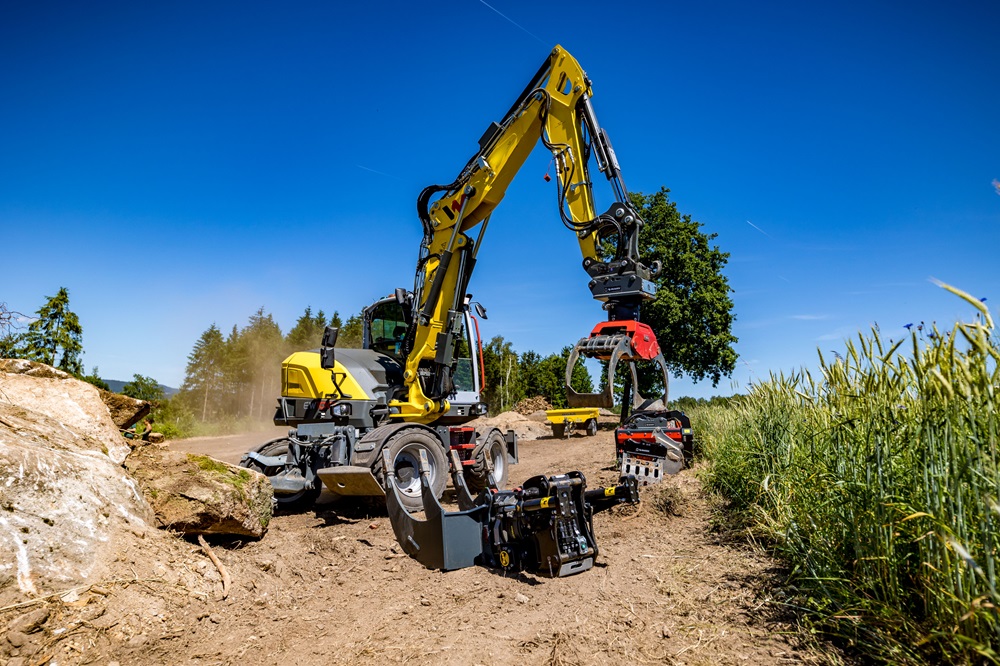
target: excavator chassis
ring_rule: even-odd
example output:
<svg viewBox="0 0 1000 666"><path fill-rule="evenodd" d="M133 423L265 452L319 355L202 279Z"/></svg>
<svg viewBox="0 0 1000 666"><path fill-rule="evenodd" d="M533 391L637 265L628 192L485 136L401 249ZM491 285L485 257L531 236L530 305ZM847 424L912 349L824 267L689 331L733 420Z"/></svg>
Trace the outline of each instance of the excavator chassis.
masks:
<svg viewBox="0 0 1000 666"><path fill-rule="evenodd" d="M284 438L273 440L243 455L239 465L264 473L271 482L277 507L284 509L304 509L312 505L324 486L332 493L342 496L385 496L381 466L392 449L390 467L403 487L404 503L412 509L421 507L421 490L417 469L419 462L418 453L432 452L434 459L434 486L437 493L444 491L447 474L458 475L481 487L486 487L485 466L492 471L496 466L501 486L506 483L507 466L518 462L517 437L512 430L502 433L494 427L481 432L470 426L441 426L434 428L412 423L395 423L370 430L359 437L355 427L320 424L301 424Z"/></svg>
<svg viewBox="0 0 1000 666"><path fill-rule="evenodd" d="M490 487L473 499L461 471L452 474L460 511L447 513L437 500L428 480L426 455L421 451L420 470L424 519L419 519L405 509L391 464L384 464L387 508L396 538L406 552L428 568L446 570L460 569L478 564L510 572L525 571L548 577L563 577L586 571L592 567L598 554L593 532L593 514L621 503L639 503L638 484L635 477L623 476L617 486L587 491L585 476L579 471L548 477L534 476L516 490L499 490L489 472ZM458 468L458 453L452 450L453 470Z"/></svg>

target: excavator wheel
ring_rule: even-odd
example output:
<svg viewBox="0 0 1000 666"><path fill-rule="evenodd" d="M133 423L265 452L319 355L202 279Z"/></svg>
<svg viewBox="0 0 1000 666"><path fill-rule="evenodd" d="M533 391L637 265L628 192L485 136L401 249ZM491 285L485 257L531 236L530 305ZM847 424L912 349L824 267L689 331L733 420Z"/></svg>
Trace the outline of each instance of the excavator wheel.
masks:
<svg viewBox="0 0 1000 666"><path fill-rule="evenodd" d="M315 482L316 488L307 488L297 493L289 495L275 494L274 499L279 510L286 511L295 511L311 508L321 493L322 487L318 479ZM287 455L289 441L284 437L267 442L259 447L255 451L264 456L274 457ZM252 469L266 475L268 474L268 470L262 468L260 464L253 460L248 460L240 464L246 468Z"/></svg>
<svg viewBox="0 0 1000 666"><path fill-rule="evenodd" d="M478 493L488 487L488 473L485 460L488 455L493 468L494 479L499 489L506 488L508 477L508 466L506 442L498 430L492 430L483 443L475 448L472 455L475 462L464 474L466 482L471 492Z"/></svg>
<svg viewBox="0 0 1000 666"><path fill-rule="evenodd" d="M404 508L411 513L424 511L420 478L420 450L426 450L429 469L429 484L436 498L440 498L444 491L447 481L449 467L444 449L439 440L432 434L417 428L406 428L396 433L386 441L384 448L388 451L394 467L396 481ZM384 478L382 467L382 455L376 458L372 471L376 479Z"/></svg>

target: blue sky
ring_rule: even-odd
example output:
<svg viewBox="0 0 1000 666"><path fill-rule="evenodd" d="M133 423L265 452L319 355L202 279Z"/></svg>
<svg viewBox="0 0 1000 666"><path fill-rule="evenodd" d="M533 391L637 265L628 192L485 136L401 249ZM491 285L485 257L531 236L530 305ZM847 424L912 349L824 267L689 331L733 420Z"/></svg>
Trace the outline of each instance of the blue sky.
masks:
<svg viewBox="0 0 1000 666"><path fill-rule="evenodd" d="M726 273L734 292L739 368L717 387L675 380L672 395L730 394L769 372L816 366L816 350L843 350L844 340L877 323L886 337L899 336L908 322L968 320L972 309L928 281L932 276L1000 304L1000 197L990 181L1000 178L1000 6L995 3L572 3L465 0L433 3L88 3L4 2L0 9L0 302L29 314L64 285L84 328L85 365L118 380L140 373L177 387L193 342L214 322L226 332L263 306L287 332L306 306L349 315L398 286L411 286L420 232L414 201L424 185L452 181L490 121L498 120L557 42L574 54L592 79L597 116L614 143L629 189L648 193L667 185L681 211L700 221L730 258ZM549 158L540 146L519 174L493 219L470 290L490 309L484 335L504 335L518 350L551 353L587 334L604 314L590 296L577 245L558 220L554 184L542 181Z"/></svg>

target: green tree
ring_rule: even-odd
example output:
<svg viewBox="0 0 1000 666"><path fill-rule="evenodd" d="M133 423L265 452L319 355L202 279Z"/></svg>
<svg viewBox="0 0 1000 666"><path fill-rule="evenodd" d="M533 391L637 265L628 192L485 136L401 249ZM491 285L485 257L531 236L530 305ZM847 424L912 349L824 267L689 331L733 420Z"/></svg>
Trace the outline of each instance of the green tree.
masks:
<svg viewBox="0 0 1000 666"><path fill-rule="evenodd" d="M543 396L547 397L545 383L541 376L540 369L542 358L537 352L530 350L520 354L519 365L519 372L523 385L525 396L531 398L538 396Z"/></svg>
<svg viewBox="0 0 1000 666"><path fill-rule="evenodd" d="M106 391L110 391L110 387L100 376L98 367L94 366L90 374L80 377L80 379L93 385L98 388Z"/></svg>
<svg viewBox="0 0 1000 666"><path fill-rule="evenodd" d="M518 353L513 350L512 344L500 336L495 336L483 349L484 375L485 373L483 396L494 415L508 410L525 396L523 383L521 379Z"/></svg>
<svg viewBox="0 0 1000 666"><path fill-rule="evenodd" d="M82 329L77 315L69 309L69 295L66 287L61 287L55 296L47 297L47 301L37 312L37 318L30 323L23 340L23 353L25 358L42 362L78 376L83 375L82 354Z"/></svg>
<svg viewBox="0 0 1000 666"><path fill-rule="evenodd" d="M322 310L313 315L310 307L308 306L288 334L286 339L291 350L296 351L314 349L320 346L324 330L326 326L326 317ZM339 316L335 312L334 317L339 320Z"/></svg>
<svg viewBox="0 0 1000 666"><path fill-rule="evenodd" d="M533 351L525 352L521 357L520 365L521 379L526 397L544 396L554 408L560 409L568 407L565 386L565 371L572 347L567 345L557 354L553 353L543 358ZM578 360L572 374L571 383L574 390L581 393L589 393L593 391L592 379L582 360Z"/></svg>
<svg viewBox="0 0 1000 666"><path fill-rule="evenodd" d="M265 410L270 408L273 400L280 392L281 362L285 356L283 343L284 338L279 327L270 314L261 307L249 320L248 325L239 332L239 341L246 364L243 374L249 385L244 385L244 392L249 391L246 415L259 418L265 415Z"/></svg>
<svg viewBox="0 0 1000 666"><path fill-rule="evenodd" d="M337 342L337 346L341 348L361 348L363 341L363 328L361 315L352 315L340 329Z"/></svg>
<svg viewBox="0 0 1000 666"><path fill-rule="evenodd" d="M198 395L201 409L201 421L207 420L210 407L214 410L219 407L224 379L224 358L226 346L220 330L214 323L200 336L188 358L185 380L182 387L184 391Z"/></svg>
<svg viewBox="0 0 1000 666"><path fill-rule="evenodd" d="M239 416L243 407L247 402L243 396L250 381L249 364L249 351L242 337L238 326L234 324L230 333L225 342L223 361L223 382L222 409L225 414L232 416Z"/></svg>
<svg viewBox="0 0 1000 666"><path fill-rule="evenodd" d="M711 244L718 235L703 233L701 224L678 212L676 204L669 199L669 189L663 188L653 194L632 193L631 198L645 222L639 237L641 261L648 265L659 259L663 270L654 279L658 289L656 298L642 305L641 320L652 327L671 373L675 376L686 374L696 382L708 378L715 387L723 376L731 376L738 357L733 347L738 339L731 333L734 319L731 289L723 272L730 256ZM662 394L662 376L646 363L639 370L640 391L647 396Z"/></svg>
<svg viewBox="0 0 1000 666"><path fill-rule="evenodd" d="M139 374L134 374L132 380L124 385L122 389L122 394L136 399L152 402L157 402L164 399L164 392L157 381L150 377Z"/></svg>

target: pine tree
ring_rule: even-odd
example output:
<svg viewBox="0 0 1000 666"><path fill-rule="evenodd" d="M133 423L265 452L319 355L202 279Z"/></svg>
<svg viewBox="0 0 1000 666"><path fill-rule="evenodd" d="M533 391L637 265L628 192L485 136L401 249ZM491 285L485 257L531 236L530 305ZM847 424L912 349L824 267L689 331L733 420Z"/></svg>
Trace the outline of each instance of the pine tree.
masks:
<svg viewBox="0 0 1000 666"><path fill-rule="evenodd" d="M210 406L217 409L221 400L224 376L224 358L226 346L220 330L214 323L200 337L188 358L183 389L200 395L202 421L207 420Z"/></svg>
<svg viewBox="0 0 1000 666"><path fill-rule="evenodd" d="M37 312L37 319L29 324L27 332L24 337L24 346L23 353L25 358L42 362L78 376L83 375L82 354L82 329L77 315L69 309L69 295L66 287L61 287L55 296L47 297L47 301Z"/></svg>
<svg viewBox="0 0 1000 666"><path fill-rule="evenodd" d="M246 354L245 376L249 379L250 385L248 415L260 417L264 415L265 405L273 405L272 400L280 393L280 382L281 362L284 357L284 338L279 327L270 314L261 307L250 319L248 325L240 333L240 338Z"/></svg>
<svg viewBox="0 0 1000 666"><path fill-rule="evenodd" d="M361 348L363 341L363 329L361 315L352 315L340 329L338 337L337 346L341 348Z"/></svg>
<svg viewBox="0 0 1000 666"><path fill-rule="evenodd" d="M241 415L242 408L247 402L244 397L249 380L248 365L249 353L239 328L235 324L225 342L223 360L223 401L222 408L226 414L237 417Z"/></svg>
<svg viewBox="0 0 1000 666"><path fill-rule="evenodd" d="M319 347L325 325L325 316L321 311L314 316L309 305L304 311L288 334L286 340L290 349L294 351L299 351L313 349Z"/></svg>

